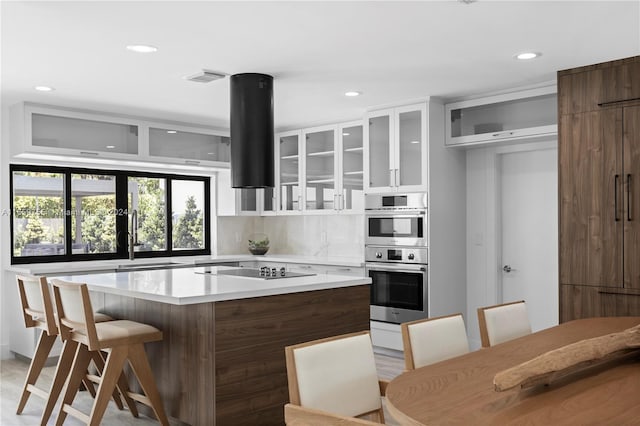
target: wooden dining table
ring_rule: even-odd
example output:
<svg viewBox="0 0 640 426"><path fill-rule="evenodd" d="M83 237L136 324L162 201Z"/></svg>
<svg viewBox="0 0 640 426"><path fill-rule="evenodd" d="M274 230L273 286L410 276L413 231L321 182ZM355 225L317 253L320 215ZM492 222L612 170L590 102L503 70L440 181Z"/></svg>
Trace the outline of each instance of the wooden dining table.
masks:
<svg viewBox="0 0 640 426"><path fill-rule="evenodd" d="M517 424L555 426L564 425L640 425L640 353L636 351L622 360L592 366L561 378L549 384L542 384L527 388L515 388L501 393L494 390L493 379L496 373L529 360L548 351L582 340L617 332L640 324L640 317L606 317L575 320L491 347L478 350L465 355L403 373L391 381L386 389L387 407L390 414L402 425L496 425Z"/></svg>

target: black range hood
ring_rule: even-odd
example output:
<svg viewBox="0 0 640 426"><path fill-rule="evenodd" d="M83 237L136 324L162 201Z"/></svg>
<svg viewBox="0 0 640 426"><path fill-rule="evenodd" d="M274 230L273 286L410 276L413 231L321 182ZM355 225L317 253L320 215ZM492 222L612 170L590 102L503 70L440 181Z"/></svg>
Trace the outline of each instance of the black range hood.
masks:
<svg viewBox="0 0 640 426"><path fill-rule="evenodd" d="M275 180L274 171L274 130L273 107L273 76L255 73L243 73L230 76L230 98L231 176L231 184L233 188L257 188L274 187Z"/></svg>

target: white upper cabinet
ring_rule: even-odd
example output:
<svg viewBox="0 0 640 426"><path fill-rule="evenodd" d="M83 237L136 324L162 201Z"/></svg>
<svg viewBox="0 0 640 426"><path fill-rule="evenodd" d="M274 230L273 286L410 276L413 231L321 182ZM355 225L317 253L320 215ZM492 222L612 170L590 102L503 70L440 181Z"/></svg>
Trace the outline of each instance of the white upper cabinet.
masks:
<svg viewBox="0 0 640 426"><path fill-rule="evenodd" d="M304 185L305 211L321 213L331 213L339 208L336 172L338 168L336 151L337 139L337 126L322 126L303 130L303 139L305 143L303 169L305 178Z"/></svg>
<svg viewBox="0 0 640 426"><path fill-rule="evenodd" d="M368 126L365 127L365 168L365 192L423 191L427 189L428 164L427 159L427 136L426 103L418 104L371 112L367 114L367 120Z"/></svg>
<svg viewBox="0 0 640 426"><path fill-rule="evenodd" d="M229 168L230 160L229 135L227 131L206 128L201 126L164 122L158 122L140 118L115 115L35 104L21 103L11 107L11 115L12 155L25 157L44 154L64 159L80 157L138 161L159 164L173 163L194 166L202 165L222 169Z"/></svg>
<svg viewBox="0 0 640 426"><path fill-rule="evenodd" d="M92 114L75 111L58 110L30 104L20 104L11 107L11 114L12 154L37 153L68 156L134 159L140 154L140 135L141 127L139 122L130 119L110 117L105 115Z"/></svg>
<svg viewBox="0 0 640 426"><path fill-rule="evenodd" d="M339 155L338 159L339 169L340 173L335 175L340 177L338 184L338 202L340 211L345 212L361 213L364 211L363 162L363 143L364 137L363 124L362 120L353 122L345 123L338 126Z"/></svg>
<svg viewBox="0 0 640 426"><path fill-rule="evenodd" d="M301 144L301 131L293 131L276 135L276 144L275 148L276 158L276 182L278 186L278 199L279 205L277 210L279 214L288 213L293 213L302 211L303 207L301 177L302 175L303 144Z"/></svg>
<svg viewBox="0 0 640 426"><path fill-rule="evenodd" d="M361 213L364 207L363 184L363 125L361 120L341 124L315 127L276 135L277 144L276 149L276 172L277 189L273 203L278 206L276 214L298 214L302 213L315 214ZM265 214L274 214L268 210L269 200L266 196L263 201Z"/></svg>
<svg viewBox="0 0 640 426"><path fill-rule="evenodd" d="M198 165L204 162L209 163L219 163L228 165L230 161L230 137L211 130L192 127L178 126L169 126L165 124L151 124L148 129L149 157L186 164Z"/></svg>
<svg viewBox="0 0 640 426"><path fill-rule="evenodd" d="M557 99L555 86L544 87L471 100L452 103L446 105L446 146L461 146L517 140L530 140L534 138L548 137L557 134Z"/></svg>

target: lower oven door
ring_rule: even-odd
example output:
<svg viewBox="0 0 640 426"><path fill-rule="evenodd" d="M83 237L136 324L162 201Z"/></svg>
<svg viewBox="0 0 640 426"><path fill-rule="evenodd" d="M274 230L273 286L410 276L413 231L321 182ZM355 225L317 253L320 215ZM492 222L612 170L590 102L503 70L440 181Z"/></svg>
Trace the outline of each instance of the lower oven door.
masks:
<svg viewBox="0 0 640 426"><path fill-rule="evenodd" d="M372 279L370 311L372 320L394 323L400 323L428 317L428 278L427 265L366 263L366 274Z"/></svg>

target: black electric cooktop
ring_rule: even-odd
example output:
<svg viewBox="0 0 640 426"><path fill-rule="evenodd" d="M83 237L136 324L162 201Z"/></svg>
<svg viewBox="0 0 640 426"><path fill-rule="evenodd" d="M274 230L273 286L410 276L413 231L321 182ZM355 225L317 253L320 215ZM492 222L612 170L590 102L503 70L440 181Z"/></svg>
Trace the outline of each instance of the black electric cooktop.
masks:
<svg viewBox="0 0 640 426"><path fill-rule="evenodd" d="M221 270L215 269L207 268L200 273L218 275L226 275L268 280L317 275L312 273L304 273L287 271L281 272L280 270L276 270L274 276L270 271L268 275L258 269L247 268L227 269Z"/></svg>

